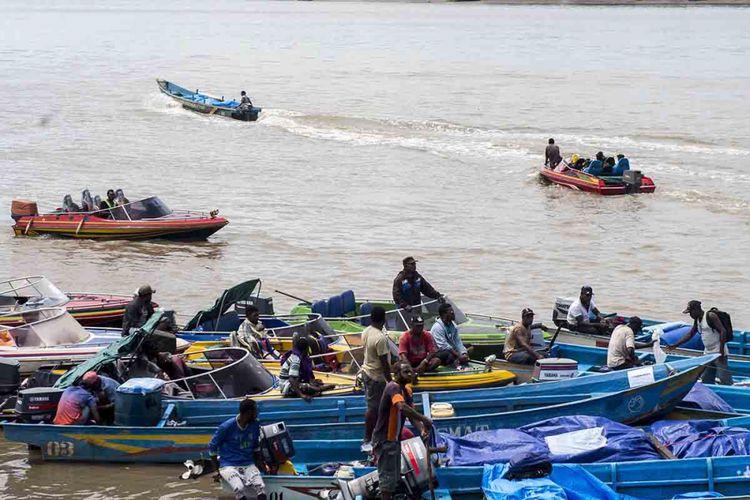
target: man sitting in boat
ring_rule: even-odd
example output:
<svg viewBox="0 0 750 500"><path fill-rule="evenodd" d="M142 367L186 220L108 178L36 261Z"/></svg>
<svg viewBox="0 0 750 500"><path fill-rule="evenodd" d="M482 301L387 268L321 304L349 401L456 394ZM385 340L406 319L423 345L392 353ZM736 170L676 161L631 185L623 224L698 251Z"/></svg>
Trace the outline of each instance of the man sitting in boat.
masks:
<svg viewBox="0 0 750 500"><path fill-rule="evenodd" d="M313 364L308 352L309 346L307 337L295 334L293 348L280 358L281 368L279 375L281 382L280 391L284 397L300 397L309 402L314 396L320 396L322 392L334 388L333 384L325 384L314 378Z"/></svg>
<svg viewBox="0 0 750 500"><path fill-rule="evenodd" d="M218 471L213 480L218 482L221 478L231 487L236 499L255 498L262 500L266 500L265 486L260 470L268 473L268 469L264 463L259 445L260 437L260 425L257 418L257 406L254 400L249 398L242 400L239 406L239 414L226 420L218 427L211 440L208 447L213 465Z"/></svg>
<svg viewBox="0 0 750 500"><path fill-rule="evenodd" d="M81 208L73 202L72 196L69 194L65 194L63 201L63 205L62 207L65 212L69 212L73 213L77 212L81 212Z"/></svg>
<svg viewBox="0 0 750 500"><path fill-rule="evenodd" d="M422 300L422 295L442 302L445 300L443 295L438 292L429 282L417 272L416 267L417 260L410 256L402 259L403 270L398 273L393 282L392 293L394 302L401 308L411 312L412 307L421 305Z"/></svg>
<svg viewBox="0 0 750 500"><path fill-rule="evenodd" d="M260 319L260 313L256 306L248 304L245 311L246 318L239 327L235 335L231 336L233 346L243 347L259 358L263 358L270 354L277 359L279 353L273 348L268 337L265 326Z"/></svg>
<svg viewBox="0 0 750 500"><path fill-rule="evenodd" d="M241 91L241 99L239 107L240 110L245 111L251 109L253 106L251 99L247 96L245 90Z"/></svg>
<svg viewBox="0 0 750 500"><path fill-rule="evenodd" d="M98 424L102 421L97 408L97 399L95 395L95 386L97 379L97 374L94 372L87 372L83 377L79 385L66 388L62 395L58 405L55 417L53 421L54 425L86 425L92 420Z"/></svg>
<svg viewBox="0 0 750 500"><path fill-rule="evenodd" d="M612 176L623 176L624 172L630 169L629 160L625 158L623 154L617 154L617 162L613 169Z"/></svg>
<svg viewBox="0 0 750 500"><path fill-rule="evenodd" d="M133 330L139 328L145 324L154 312L152 304L152 296L156 291L149 285L143 285L138 290L135 297L126 307L123 319L122 330L122 336L126 336L131 334Z"/></svg>
<svg viewBox="0 0 750 500"><path fill-rule="evenodd" d="M609 324L603 321L602 317L593 300L593 291L591 286L582 286L579 298L573 302L569 308L566 320L569 329L583 333L604 334L609 333Z"/></svg>
<svg viewBox="0 0 750 500"><path fill-rule="evenodd" d="M438 351L433 338L430 332L424 330L424 319L420 316L415 316L412 321L412 328L403 333L399 340L399 356L402 362L408 362L417 374L422 374L428 371L434 371L440 366L441 362L434 354Z"/></svg>
<svg viewBox="0 0 750 500"><path fill-rule="evenodd" d="M548 141L548 145L545 150L545 166L547 166L553 170L562 162L562 158L559 147L555 143L554 139L550 138Z"/></svg>
<svg viewBox="0 0 750 500"><path fill-rule="evenodd" d="M512 363L518 364L533 365L539 359L544 358L544 355L534 350L531 343L532 337L530 328L533 322L534 316L533 309L527 308L522 311L522 320L520 324L516 324L511 330L505 339L503 354L505 359Z"/></svg>
<svg viewBox="0 0 750 500"><path fill-rule="evenodd" d="M605 158L603 152L599 151L596 155L596 158L589 163L589 164L583 171L593 176L597 176L602 175L603 170L604 166L604 162Z"/></svg>
<svg viewBox="0 0 750 500"><path fill-rule="evenodd" d="M455 321L455 313L452 306L446 302L440 305L438 310L439 318L432 327L431 334L436 344L437 350L435 355L440 361L442 365L446 366L458 364L465 365L469 363L468 351L461 341Z"/></svg>
<svg viewBox="0 0 750 500"><path fill-rule="evenodd" d="M122 189L117 189L115 192L116 199L116 203L118 206L123 205L129 204L130 203L129 199L126 198Z"/></svg>
<svg viewBox="0 0 750 500"><path fill-rule="evenodd" d="M642 326L642 321L638 316L633 316L628 321L627 325L618 325L613 331L609 342L607 354L607 366L613 370L628 369L636 366L640 366L641 363L635 354L635 333L641 332Z"/></svg>

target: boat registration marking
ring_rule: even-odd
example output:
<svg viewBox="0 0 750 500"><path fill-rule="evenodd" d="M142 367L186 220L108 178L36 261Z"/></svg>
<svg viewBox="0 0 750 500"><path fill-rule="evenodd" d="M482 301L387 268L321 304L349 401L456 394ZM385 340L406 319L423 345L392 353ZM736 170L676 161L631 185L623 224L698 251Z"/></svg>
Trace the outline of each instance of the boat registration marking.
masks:
<svg viewBox="0 0 750 500"><path fill-rule="evenodd" d="M73 442L69 441L50 441L46 443L46 452L48 456L58 457L75 456L75 447Z"/></svg>
<svg viewBox="0 0 750 500"><path fill-rule="evenodd" d="M627 373L628 377L628 381L630 388L640 387L644 385L653 384L655 381L654 375L653 366L648 366L641 368L628 370Z"/></svg>

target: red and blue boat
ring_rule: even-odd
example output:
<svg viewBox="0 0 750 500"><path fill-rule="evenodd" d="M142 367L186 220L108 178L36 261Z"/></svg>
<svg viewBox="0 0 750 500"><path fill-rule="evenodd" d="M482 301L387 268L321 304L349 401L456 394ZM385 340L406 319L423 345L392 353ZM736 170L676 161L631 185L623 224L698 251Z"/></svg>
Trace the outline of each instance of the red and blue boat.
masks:
<svg viewBox="0 0 750 500"><path fill-rule="evenodd" d="M636 193L654 193L656 186L650 177L644 176L638 171L629 170L622 176L593 176L582 171L567 167L562 171L544 166L540 170L540 176L547 181L576 190L596 193L602 195L620 195Z"/></svg>
<svg viewBox="0 0 750 500"><path fill-rule="evenodd" d="M12 206L11 214L15 222L13 229L17 236L30 236L47 235L83 239L113 240L117 239L134 240L157 239L184 240L204 240L228 224L227 219L218 216L218 210L206 212L183 210L171 210L159 197L150 197L137 201L123 204L110 208L88 211L74 211L64 208L60 208L51 213L39 214L34 202L15 200Z"/></svg>

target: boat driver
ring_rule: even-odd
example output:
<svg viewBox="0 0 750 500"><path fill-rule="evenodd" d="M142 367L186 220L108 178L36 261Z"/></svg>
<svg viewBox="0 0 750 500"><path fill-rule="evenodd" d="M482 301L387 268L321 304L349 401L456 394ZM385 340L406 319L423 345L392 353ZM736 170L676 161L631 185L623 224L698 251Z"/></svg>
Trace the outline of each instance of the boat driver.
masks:
<svg viewBox="0 0 750 500"><path fill-rule="evenodd" d="M593 291L591 286L582 286L579 298L572 303L569 308L566 320L569 329L583 333L600 334L605 334L609 333L610 326L607 322L603 320L599 311L596 307L593 298Z"/></svg>
<svg viewBox="0 0 750 500"><path fill-rule="evenodd" d="M530 328L534 319L534 314L533 310L529 308L525 308L522 312L522 320L520 324L516 324L507 335L505 339L503 354L506 360L512 363L528 365L532 365L539 359L544 358L544 355L534 350L531 341L531 332Z"/></svg>
<svg viewBox="0 0 750 500"><path fill-rule="evenodd" d="M393 282L392 294L394 301L398 307L410 311L415 306L419 306L422 302L421 294L430 298L439 300L441 303L445 301L445 297L441 294L423 277L417 272L416 267L417 260L410 256L402 259L403 270L398 273Z"/></svg>
<svg viewBox="0 0 750 500"><path fill-rule="evenodd" d="M154 312L152 301L152 296L156 291L149 285L142 285L138 290L134 298L126 307L123 319L122 332L123 337L130 335L135 329L139 328L145 324Z"/></svg>
<svg viewBox="0 0 750 500"><path fill-rule="evenodd" d="M244 111L251 109L253 106L253 104L251 100L247 95L245 91L243 91L245 90L241 91L241 100L239 108Z"/></svg>
<svg viewBox="0 0 750 500"><path fill-rule="evenodd" d="M545 166L547 166L553 170L562 162L562 158L559 147L555 143L554 139L550 138L548 141L548 145L545 150Z"/></svg>

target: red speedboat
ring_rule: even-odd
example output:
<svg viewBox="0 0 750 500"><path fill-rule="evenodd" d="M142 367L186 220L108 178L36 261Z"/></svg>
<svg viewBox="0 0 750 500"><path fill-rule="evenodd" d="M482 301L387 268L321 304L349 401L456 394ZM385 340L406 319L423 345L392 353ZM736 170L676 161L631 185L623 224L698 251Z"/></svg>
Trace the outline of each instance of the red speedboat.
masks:
<svg viewBox="0 0 750 500"><path fill-rule="evenodd" d="M177 239L198 240L205 239L226 225L228 221L224 218L217 216L218 212L172 211L159 197L152 197L106 209L83 211L76 206L68 206L47 214L38 214L35 202L17 200L13 202L11 214L16 223L13 227L16 236L52 235L74 238L105 239Z"/></svg>
<svg viewBox="0 0 750 500"><path fill-rule="evenodd" d="M0 313L2 317L2 324L13 326L24 324L23 313L43 308L58 307L63 307L80 323L85 326L110 327L116 327L121 326L126 305L132 300L132 296L124 295L98 294L90 293L64 293L48 280L41 276L34 276L8 280L0 282Z"/></svg>
<svg viewBox="0 0 750 500"><path fill-rule="evenodd" d="M653 193L656 187L652 179L641 175L640 171L629 170L622 176L593 176L578 170L566 167L562 173L544 166L540 170L541 177L550 182L578 190L597 193L603 195L620 195L634 193Z"/></svg>

